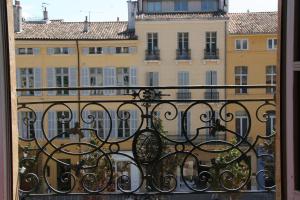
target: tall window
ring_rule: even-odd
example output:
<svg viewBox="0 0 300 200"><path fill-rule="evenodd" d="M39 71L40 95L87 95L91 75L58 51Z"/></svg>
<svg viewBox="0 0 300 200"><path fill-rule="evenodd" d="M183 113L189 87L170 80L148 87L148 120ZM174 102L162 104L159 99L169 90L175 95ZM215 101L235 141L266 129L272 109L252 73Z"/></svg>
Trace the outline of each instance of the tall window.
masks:
<svg viewBox="0 0 300 200"><path fill-rule="evenodd" d="M277 39L271 38L273 39L268 39L267 42L267 47L269 50L273 50L277 49Z"/></svg>
<svg viewBox="0 0 300 200"><path fill-rule="evenodd" d="M161 12L161 0L149 0L147 4L148 12Z"/></svg>
<svg viewBox="0 0 300 200"><path fill-rule="evenodd" d="M248 69L246 66L238 66L240 67L235 67L235 84L238 85L247 85ZM247 88L236 88L236 94L243 94L247 93Z"/></svg>
<svg viewBox="0 0 300 200"><path fill-rule="evenodd" d="M149 33L147 34L148 42L148 49L149 53L154 53L152 52L158 49L158 33Z"/></svg>
<svg viewBox="0 0 300 200"><path fill-rule="evenodd" d="M184 133L187 133L185 134L189 135L192 133L190 132L191 126L191 112L187 112L185 117L184 115L185 111L181 111L179 112L178 123L178 135L180 136L184 136Z"/></svg>
<svg viewBox="0 0 300 200"><path fill-rule="evenodd" d="M175 11L188 11L188 0L175 0Z"/></svg>
<svg viewBox="0 0 300 200"><path fill-rule="evenodd" d="M117 86L129 86L129 80L130 82L129 78L130 76L129 72L129 68L117 68L116 72L117 78ZM118 90L117 93L118 95L126 93L126 91Z"/></svg>
<svg viewBox="0 0 300 200"><path fill-rule="evenodd" d="M268 116L267 120L266 129L266 135L269 136L272 134L274 134L273 132L275 131L276 123L276 118L275 111L269 111L268 113L267 111L267 116Z"/></svg>
<svg viewBox="0 0 300 200"><path fill-rule="evenodd" d="M243 137L245 137L246 136L249 124L249 120L246 114L242 113L237 113L236 116L236 133Z"/></svg>
<svg viewBox="0 0 300 200"><path fill-rule="evenodd" d="M102 111L95 111L91 112L91 114L94 118L94 124L93 128L97 131L97 135L101 138L104 138L105 137L104 124L104 112Z"/></svg>
<svg viewBox="0 0 300 200"><path fill-rule="evenodd" d="M101 68L90 68L90 86L95 87L99 87L103 86L103 69ZM91 95L103 95L103 90L92 90L91 93Z"/></svg>
<svg viewBox="0 0 300 200"><path fill-rule="evenodd" d="M129 47L116 47L116 53L119 54L125 54L129 53Z"/></svg>
<svg viewBox="0 0 300 200"><path fill-rule="evenodd" d="M201 10L204 11L217 11L219 7L219 1L217 0L201 0Z"/></svg>
<svg viewBox="0 0 300 200"><path fill-rule="evenodd" d="M276 83L276 66L267 66L266 69L266 84L269 85L275 85ZM267 88L266 91L268 93L275 93L275 88Z"/></svg>
<svg viewBox="0 0 300 200"><path fill-rule="evenodd" d="M235 49L238 50L248 50L248 39L239 39L235 41Z"/></svg>
<svg viewBox="0 0 300 200"><path fill-rule="evenodd" d="M56 86L59 87L63 87L67 88L69 85L69 73L68 68L56 68L55 70L56 82ZM69 91L67 90L61 90L57 91L57 94L60 95L68 95L69 93ZM78 77L74 77L72 78L76 78Z"/></svg>
<svg viewBox="0 0 300 200"><path fill-rule="evenodd" d="M207 57L210 57L217 56L217 32L206 32L206 48L205 52Z"/></svg>
<svg viewBox="0 0 300 200"><path fill-rule="evenodd" d="M88 50L89 50L89 54L102 54L103 52L103 51L102 47L89 47Z"/></svg>
<svg viewBox="0 0 300 200"><path fill-rule="evenodd" d="M21 67L20 72L21 88L34 88L34 69L32 68L22 68ZM28 96L34 95L34 91L24 91L21 93L22 95L23 96L29 95Z"/></svg>
<svg viewBox="0 0 300 200"><path fill-rule="evenodd" d="M120 111L118 114L118 121L117 119L118 123L117 122L118 126L118 137L121 138L125 138L130 136L130 122L128 114L129 114L129 111Z"/></svg>
<svg viewBox="0 0 300 200"><path fill-rule="evenodd" d="M206 85L217 85L217 71L207 71L206 74ZM219 95L217 89L207 89L205 93L205 99L218 99L219 97Z"/></svg>
<svg viewBox="0 0 300 200"><path fill-rule="evenodd" d="M159 86L159 73L157 72L148 72L147 75L147 83L145 83L149 86Z"/></svg>
<svg viewBox="0 0 300 200"><path fill-rule="evenodd" d="M58 112L57 113L57 128L58 134L62 134L62 135L59 136L59 138L68 138L70 137L69 133L65 132L70 129L70 122L69 124L70 118L70 113L66 111L60 111ZM63 134L61 133L65 133Z"/></svg>
<svg viewBox="0 0 300 200"><path fill-rule="evenodd" d="M34 118L35 120L34 113L32 112L22 112L20 113L19 124L22 126L19 126L19 128L20 136L25 139L33 139L35 136L35 129Z"/></svg>
<svg viewBox="0 0 300 200"><path fill-rule="evenodd" d="M217 119L218 119L218 114L219 116L218 112L214 111L209 111L205 114L207 115L207 120L208 120L210 121L206 122L206 126L210 128L206 129L206 139L208 140L215 139L214 135L216 135L216 133L213 133L213 129Z"/></svg>
<svg viewBox="0 0 300 200"><path fill-rule="evenodd" d="M181 71L179 72L178 73L178 85L181 86L188 86L190 84L189 79L189 72L185 71ZM179 89L178 91L177 98L180 99L190 99L191 97L191 93L190 95L189 89Z"/></svg>
<svg viewBox="0 0 300 200"><path fill-rule="evenodd" d="M181 51L187 51L189 48L189 33L185 32L182 32L178 33L178 49Z"/></svg>

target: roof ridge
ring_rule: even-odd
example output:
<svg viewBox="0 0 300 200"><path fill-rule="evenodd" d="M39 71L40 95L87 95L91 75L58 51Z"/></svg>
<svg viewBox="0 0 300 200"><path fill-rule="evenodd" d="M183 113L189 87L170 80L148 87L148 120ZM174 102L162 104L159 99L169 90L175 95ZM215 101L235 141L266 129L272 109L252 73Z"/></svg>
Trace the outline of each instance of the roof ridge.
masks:
<svg viewBox="0 0 300 200"><path fill-rule="evenodd" d="M229 15L232 14L255 14L270 13L274 13L274 14L279 12L277 11L256 11L258 12L255 11L253 12L238 12L228 13Z"/></svg>

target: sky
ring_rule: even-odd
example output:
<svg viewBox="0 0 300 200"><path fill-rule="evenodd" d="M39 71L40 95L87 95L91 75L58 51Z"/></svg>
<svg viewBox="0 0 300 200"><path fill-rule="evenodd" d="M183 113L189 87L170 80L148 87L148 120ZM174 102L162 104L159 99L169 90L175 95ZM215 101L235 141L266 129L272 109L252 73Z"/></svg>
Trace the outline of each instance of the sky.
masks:
<svg viewBox="0 0 300 200"><path fill-rule="evenodd" d="M90 21L116 21L118 16L122 22L127 20L127 0L20 0L23 8L23 16L26 19L38 19L42 17L42 4L47 2L47 6L49 13L49 19L63 19L66 21L84 21L85 16L88 16L90 11ZM249 10L250 12L271 11L276 11L277 9L278 0L229 0L229 12L246 12Z"/></svg>

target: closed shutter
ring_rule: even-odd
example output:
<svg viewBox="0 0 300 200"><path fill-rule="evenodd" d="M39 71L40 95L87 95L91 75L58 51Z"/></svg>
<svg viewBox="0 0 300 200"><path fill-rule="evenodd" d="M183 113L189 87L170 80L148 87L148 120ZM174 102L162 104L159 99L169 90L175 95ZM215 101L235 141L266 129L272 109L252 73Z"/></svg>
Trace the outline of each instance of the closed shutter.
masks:
<svg viewBox="0 0 300 200"><path fill-rule="evenodd" d="M72 55L75 54L75 48L68 48L68 54Z"/></svg>
<svg viewBox="0 0 300 200"><path fill-rule="evenodd" d="M111 111L113 110L109 111L111 116L112 126L111 128L112 130L110 137L111 138L116 138L117 136L117 122L116 115L116 111Z"/></svg>
<svg viewBox="0 0 300 200"><path fill-rule="evenodd" d="M70 129L71 129L75 128L76 124L77 122L78 124L78 113L76 111L72 111L72 117L73 115L70 125ZM79 138L77 137L81 137L80 136L76 134L74 135L75 134L70 134L70 136L71 140L75 141L75 140Z"/></svg>
<svg viewBox="0 0 300 200"><path fill-rule="evenodd" d="M91 128L91 124L88 122L92 122L90 121L92 120L87 117L90 115L90 111L83 111L82 114L82 119L83 117L82 123L83 129L89 129ZM91 133L92 134L90 130L83 130L84 137L88 139L92 138L91 137Z"/></svg>
<svg viewBox="0 0 300 200"><path fill-rule="evenodd" d="M47 51L48 56L49 55L53 55L54 53L54 48L48 48Z"/></svg>
<svg viewBox="0 0 300 200"><path fill-rule="evenodd" d="M19 48L16 48L15 50L15 54L18 55L19 55Z"/></svg>
<svg viewBox="0 0 300 200"><path fill-rule="evenodd" d="M48 138L51 139L57 135L57 113L52 111L51 110L48 114Z"/></svg>
<svg viewBox="0 0 300 200"><path fill-rule="evenodd" d="M129 53L134 54L137 52L137 47L129 47Z"/></svg>
<svg viewBox="0 0 300 200"><path fill-rule="evenodd" d="M42 126L42 117L43 113L41 112L36 112L36 121L34 125L35 131L36 140L37 139L43 139Z"/></svg>
<svg viewBox="0 0 300 200"><path fill-rule="evenodd" d="M136 133L138 127L136 126L138 126L137 111L135 110L131 110L130 112L130 116L131 114L129 121L130 119L130 135L132 135Z"/></svg>
<svg viewBox="0 0 300 200"><path fill-rule="evenodd" d="M90 69L86 67L82 68L81 69L81 84L82 84L81 86L85 87L89 87L90 85ZM90 92L89 90L83 90L82 92L81 90L81 95L86 96L87 96L91 93Z"/></svg>
<svg viewBox="0 0 300 200"><path fill-rule="evenodd" d="M116 86L116 72L115 68L111 67L108 67L104 68L104 86L107 87L111 86L112 87ZM104 90L104 95L109 95L107 96L116 95L116 90L106 90L108 89Z"/></svg>
<svg viewBox="0 0 300 200"><path fill-rule="evenodd" d="M39 55L40 53L40 48L33 48L33 54L35 55Z"/></svg>
<svg viewBox="0 0 300 200"><path fill-rule="evenodd" d="M21 89L21 81L20 74L20 70L18 67L16 70L16 75L17 85L17 89ZM20 96L21 96L21 92L17 92L17 95Z"/></svg>
<svg viewBox="0 0 300 200"><path fill-rule="evenodd" d="M110 47L109 50L110 55L111 54L115 54L116 52L116 47Z"/></svg>
<svg viewBox="0 0 300 200"><path fill-rule="evenodd" d="M34 88L42 88L41 75L41 68L35 68L34 71ZM42 92L40 91L35 91L34 94L36 96L41 96L42 94Z"/></svg>
<svg viewBox="0 0 300 200"><path fill-rule="evenodd" d="M49 67L48 69L47 67L47 84L48 88L51 88L56 87L55 72L55 68L53 68ZM56 95L56 91L48 91L48 95L50 96L54 96Z"/></svg>
<svg viewBox="0 0 300 200"><path fill-rule="evenodd" d="M207 71L206 74L206 85L212 85L212 80L211 71Z"/></svg>
<svg viewBox="0 0 300 200"><path fill-rule="evenodd" d="M88 55L89 53L89 48L83 48L83 53L84 55Z"/></svg>
<svg viewBox="0 0 300 200"><path fill-rule="evenodd" d="M103 54L109 54L110 52L110 48L108 47L103 47Z"/></svg>
<svg viewBox="0 0 300 200"><path fill-rule="evenodd" d="M77 68L75 67L70 67L69 70L69 78L68 76L69 82L69 87L78 87L78 75ZM75 96L77 95L77 91L75 90L70 90L70 94L71 96Z"/></svg>
<svg viewBox="0 0 300 200"><path fill-rule="evenodd" d="M131 67L130 70L130 86L137 86L138 85L137 80L137 71L136 67Z"/></svg>

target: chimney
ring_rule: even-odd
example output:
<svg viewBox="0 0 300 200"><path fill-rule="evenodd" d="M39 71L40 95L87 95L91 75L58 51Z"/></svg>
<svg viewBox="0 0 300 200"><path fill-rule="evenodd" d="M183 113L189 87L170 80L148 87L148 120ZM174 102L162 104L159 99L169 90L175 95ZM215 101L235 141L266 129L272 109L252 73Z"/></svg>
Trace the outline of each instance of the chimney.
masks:
<svg viewBox="0 0 300 200"><path fill-rule="evenodd" d="M117 22L121 21L120 20L118 16L117 18Z"/></svg>
<svg viewBox="0 0 300 200"><path fill-rule="evenodd" d="M135 23L137 12L137 1L133 1L129 0L128 2L127 0L128 6L128 30L135 30Z"/></svg>
<svg viewBox="0 0 300 200"><path fill-rule="evenodd" d="M45 7L43 13L43 20L48 21L49 20L48 15L47 7Z"/></svg>
<svg viewBox="0 0 300 200"><path fill-rule="evenodd" d="M13 5L14 17L14 31L17 32L21 32L22 30L22 8L19 0L16 0L15 3L14 7Z"/></svg>
<svg viewBox="0 0 300 200"><path fill-rule="evenodd" d="M85 33L88 32L89 24L87 15L84 22L84 28L83 32Z"/></svg>

